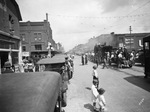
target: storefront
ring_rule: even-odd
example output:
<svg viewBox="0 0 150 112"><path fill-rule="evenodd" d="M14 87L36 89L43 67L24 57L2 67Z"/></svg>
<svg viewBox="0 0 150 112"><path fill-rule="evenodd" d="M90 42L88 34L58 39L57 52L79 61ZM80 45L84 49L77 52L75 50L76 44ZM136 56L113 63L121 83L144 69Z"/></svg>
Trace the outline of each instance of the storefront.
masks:
<svg viewBox="0 0 150 112"><path fill-rule="evenodd" d="M19 62L19 53L20 53L19 51L20 41L19 37L15 36L15 37L10 35L6 33L0 32L0 67L1 65L0 69L3 68L4 68L4 64L8 59L9 61L11 64L11 65L18 64Z"/></svg>

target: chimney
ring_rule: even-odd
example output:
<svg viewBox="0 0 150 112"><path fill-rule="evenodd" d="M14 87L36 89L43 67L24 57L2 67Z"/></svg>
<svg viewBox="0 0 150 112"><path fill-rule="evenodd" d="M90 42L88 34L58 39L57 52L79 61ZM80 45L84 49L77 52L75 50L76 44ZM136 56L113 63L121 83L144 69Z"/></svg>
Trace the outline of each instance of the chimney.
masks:
<svg viewBox="0 0 150 112"><path fill-rule="evenodd" d="M48 13L46 13L46 20L48 23Z"/></svg>
<svg viewBox="0 0 150 112"><path fill-rule="evenodd" d="M112 34L112 35L116 33L114 32L109 33Z"/></svg>

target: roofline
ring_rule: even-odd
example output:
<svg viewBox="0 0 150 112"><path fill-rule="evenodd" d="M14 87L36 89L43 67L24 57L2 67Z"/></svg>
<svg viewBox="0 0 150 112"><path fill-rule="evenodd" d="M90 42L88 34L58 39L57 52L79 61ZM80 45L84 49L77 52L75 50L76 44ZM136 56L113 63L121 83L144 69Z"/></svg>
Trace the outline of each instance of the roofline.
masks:
<svg viewBox="0 0 150 112"><path fill-rule="evenodd" d="M11 0L11 1L14 5L16 9L17 13L18 20L21 21L22 21L22 19L19 7L16 1L15 0Z"/></svg>
<svg viewBox="0 0 150 112"><path fill-rule="evenodd" d="M143 42L150 41L150 34L148 35L143 38Z"/></svg>

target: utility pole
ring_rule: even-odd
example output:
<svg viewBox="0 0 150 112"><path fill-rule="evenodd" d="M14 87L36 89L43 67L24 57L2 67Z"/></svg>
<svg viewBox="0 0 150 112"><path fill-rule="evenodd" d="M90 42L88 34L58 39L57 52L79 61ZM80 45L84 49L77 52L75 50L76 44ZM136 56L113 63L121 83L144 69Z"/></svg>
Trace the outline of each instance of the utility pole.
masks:
<svg viewBox="0 0 150 112"><path fill-rule="evenodd" d="M131 34L132 30L131 26L129 26L130 36L130 51L131 49Z"/></svg>

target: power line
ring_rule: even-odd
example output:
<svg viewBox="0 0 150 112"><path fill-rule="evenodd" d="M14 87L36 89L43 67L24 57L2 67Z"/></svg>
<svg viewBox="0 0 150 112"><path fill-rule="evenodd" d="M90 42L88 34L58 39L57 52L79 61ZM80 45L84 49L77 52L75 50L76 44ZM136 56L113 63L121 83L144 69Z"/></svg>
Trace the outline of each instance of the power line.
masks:
<svg viewBox="0 0 150 112"><path fill-rule="evenodd" d="M49 14L50 16L55 17L69 18L80 19L119 19L124 18L122 19L126 18L130 18L137 17L149 16L150 14L150 13L144 13L140 14L131 15L121 16L114 16L100 17L95 17L81 16L77 16L63 15L55 15Z"/></svg>
<svg viewBox="0 0 150 112"><path fill-rule="evenodd" d="M134 12L140 9L145 6L149 3L150 3L150 0L149 1L143 4L139 7L126 15L127 16L128 16ZM119 26L117 25L111 25L110 27L113 28L111 27ZM118 24L118 21L117 21L112 24L116 24L117 23ZM119 23L122 19L123 19L125 18L121 18L121 20L119 19ZM106 30L106 29L105 28L105 30Z"/></svg>

